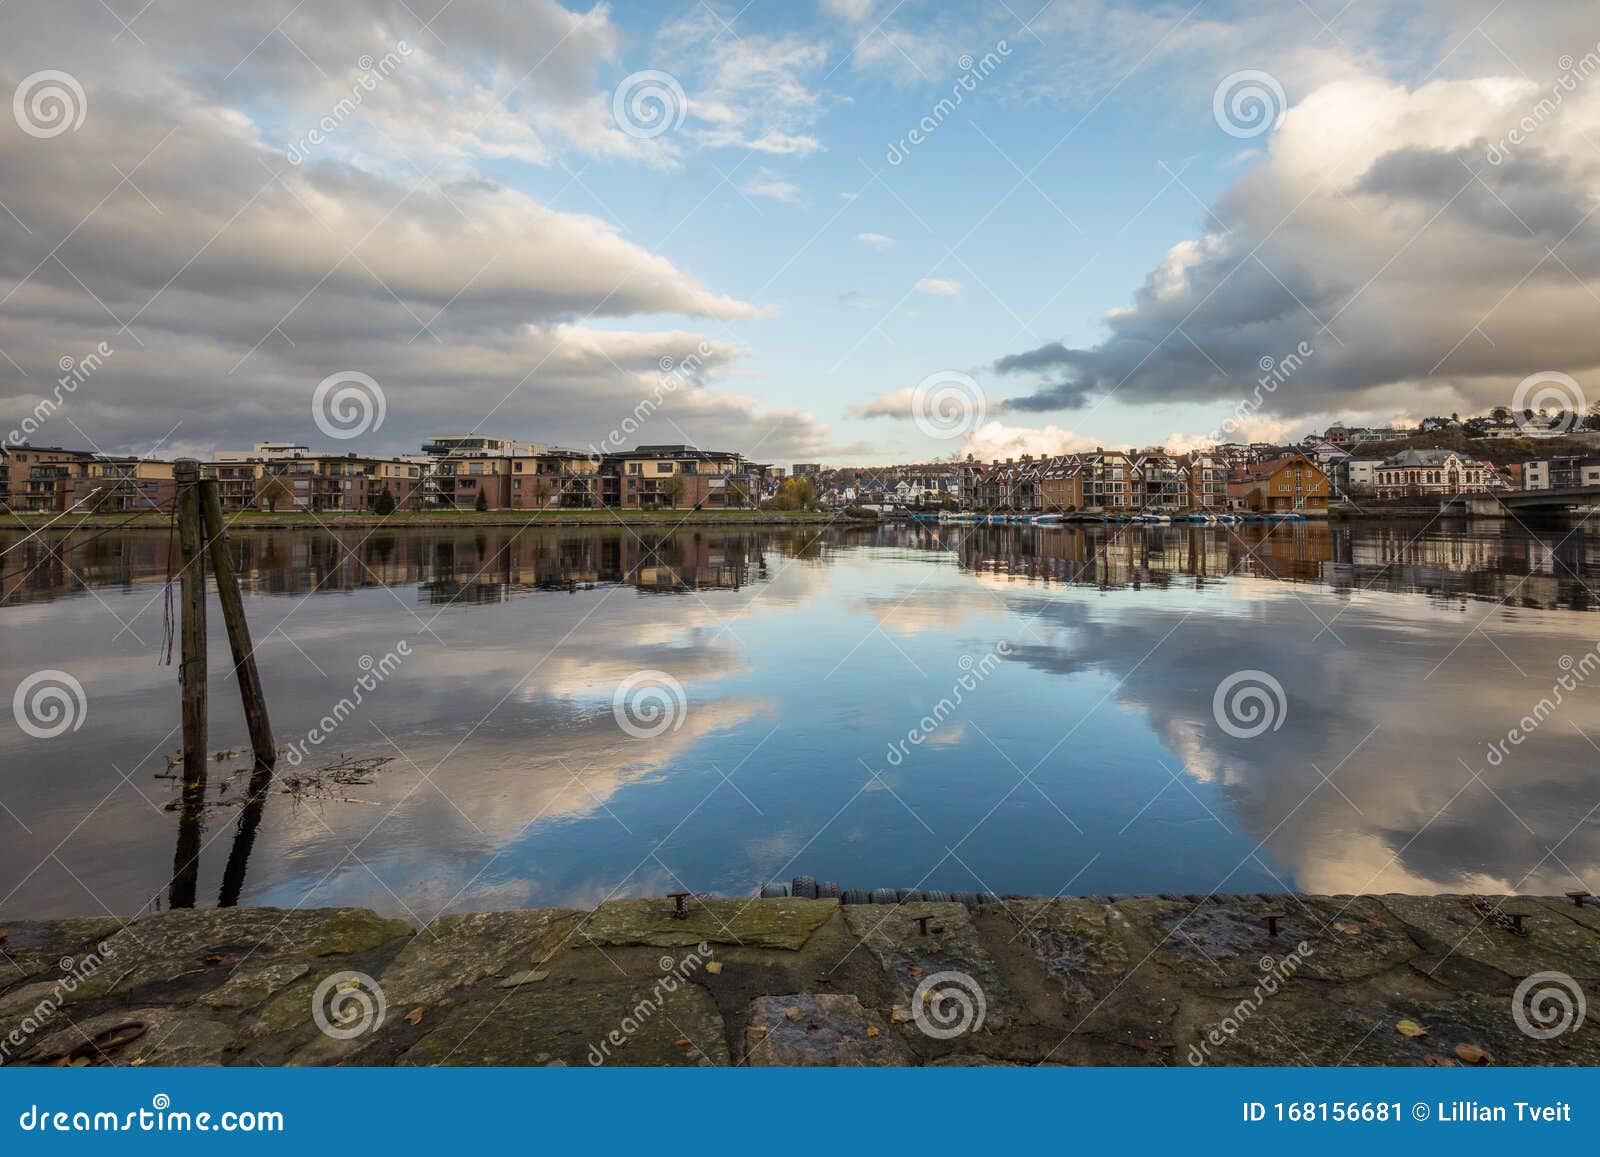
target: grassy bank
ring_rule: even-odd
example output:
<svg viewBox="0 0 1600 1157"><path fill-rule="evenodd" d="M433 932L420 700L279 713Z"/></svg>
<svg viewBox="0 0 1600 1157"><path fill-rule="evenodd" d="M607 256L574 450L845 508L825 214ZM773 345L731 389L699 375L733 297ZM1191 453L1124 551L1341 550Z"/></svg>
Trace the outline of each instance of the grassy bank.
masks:
<svg viewBox="0 0 1600 1157"><path fill-rule="evenodd" d="M809 525L854 521L830 512L790 512L743 510L667 510L655 511L602 509L553 511L498 510L484 511L401 511L385 516L362 512L234 512L227 515L228 526L239 529L442 528L446 527L609 526L619 525L664 527ZM171 520L167 514L19 514L0 522L0 529L35 530L48 525L52 530L125 528L166 528Z"/></svg>

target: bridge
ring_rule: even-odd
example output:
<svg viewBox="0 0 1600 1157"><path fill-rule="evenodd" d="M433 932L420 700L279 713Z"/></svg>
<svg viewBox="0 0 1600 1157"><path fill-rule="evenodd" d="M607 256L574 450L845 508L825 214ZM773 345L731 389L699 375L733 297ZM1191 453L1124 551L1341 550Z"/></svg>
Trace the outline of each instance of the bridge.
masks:
<svg viewBox="0 0 1600 1157"><path fill-rule="evenodd" d="M1600 485L1557 489L1501 491L1478 494L1462 494L1440 500L1441 513L1462 513L1476 517L1506 517L1509 511L1520 510L1543 511L1566 510L1589 506L1600 506Z"/></svg>

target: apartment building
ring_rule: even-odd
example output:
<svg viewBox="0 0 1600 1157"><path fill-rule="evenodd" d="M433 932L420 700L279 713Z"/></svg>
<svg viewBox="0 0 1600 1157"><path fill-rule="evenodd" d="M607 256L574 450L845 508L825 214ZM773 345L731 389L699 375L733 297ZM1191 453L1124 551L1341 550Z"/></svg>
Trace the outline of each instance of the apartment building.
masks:
<svg viewBox="0 0 1600 1157"><path fill-rule="evenodd" d="M456 451L437 459L433 470L434 498L439 505L457 509L471 510L478 507L480 496L486 509L503 509L511 506L511 481L515 459L507 455L470 451Z"/></svg>
<svg viewBox="0 0 1600 1157"><path fill-rule="evenodd" d="M601 503L600 464L598 459L580 451L551 448L540 453L514 456L511 460L510 499L508 505L518 509L571 509L599 507Z"/></svg>
<svg viewBox="0 0 1600 1157"><path fill-rule="evenodd" d="M600 465L602 505L630 509L754 506L761 491L761 467L747 465L741 455L733 452L702 450L686 444L648 445L605 456Z"/></svg>
<svg viewBox="0 0 1600 1157"><path fill-rule="evenodd" d="M132 457L96 457L87 462L83 476L71 479L67 506L96 511L172 510L176 496L176 486L173 463Z"/></svg>
<svg viewBox="0 0 1600 1157"><path fill-rule="evenodd" d="M1522 464L1522 488L1526 490L1564 489L1600 485L1600 456L1562 456L1550 458L1531 460Z"/></svg>
<svg viewBox="0 0 1600 1157"><path fill-rule="evenodd" d="M72 489L72 481L83 476L89 462L96 456L90 451L67 450L57 447L35 447L24 443L20 445L0 445L0 508L26 512L52 512L66 509Z"/></svg>
<svg viewBox="0 0 1600 1157"><path fill-rule="evenodd" d="M1207 454L1192 454L1182 457L1187 483L1187 503L1189 508L1195 510L1221 510L1227 507L1227 468L1220 459Z"/></svg>

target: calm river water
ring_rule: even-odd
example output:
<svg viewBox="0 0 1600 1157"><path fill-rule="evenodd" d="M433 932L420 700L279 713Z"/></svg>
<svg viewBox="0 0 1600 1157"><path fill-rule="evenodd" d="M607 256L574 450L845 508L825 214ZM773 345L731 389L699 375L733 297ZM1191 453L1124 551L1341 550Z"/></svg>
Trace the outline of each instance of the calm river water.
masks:
<svg viewBox="0 0 1600 1157"><path fill-rule="evenodd" d="M1455 522L1187 529L886 527L857 530L250 532L233 537L277 739L295 746L260 808L247 808L244 759L215 760L203 810L185 814L168 764L179 743L176 668L160 664L168 542L165 533L76 534L65 542L0 531L0 918L134 912L169 904L180 837L203 849L185 883L201 904L362 905L425 920L446 909L592 904L611 896L693 890L739 893L802 873L850 885L1035 893L1600 890L1600 539L1594 530ZM246 746L216 601L212 601L212 749Z"/></svg>

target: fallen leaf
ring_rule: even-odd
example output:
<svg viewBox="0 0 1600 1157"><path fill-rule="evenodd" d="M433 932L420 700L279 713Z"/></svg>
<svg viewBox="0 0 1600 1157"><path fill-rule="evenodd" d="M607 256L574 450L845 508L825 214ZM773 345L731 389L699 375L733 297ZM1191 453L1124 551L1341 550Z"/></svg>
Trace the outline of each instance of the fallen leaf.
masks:
<svg viewBox="0 0 1600 1157"><path fill-rule="evenodd" d="M897 1006L891 1010L891 1020L897 1023L902 1023L913 1019L913 1015L908 1008L901 1006Z"/></svg>
<svg viewBox="0 0 1600 1157"><path fill-rule="evenodd" d="M79 1057L71 1061L71 1067L86 1067L91 1063L88 1057Z"/></svg>
<svg viewBox="0 0 1600 1157"><path fill-rule="evenodd" d="M785 1012L786 1019L793 1021L799 1021L804 1015L803 1009L797 1007L790 1007Z"/></svg>
<svg viewBox="0 0 1600 1157"><path fill-rule="evenodd" d="M723 970L723 963L715 960L707 962L705 966L706 973L713 975L719 975Z"/></svg>
<svg viewBox="0 0 1600 1157"><path fill-rule="evenodd" d="M918 966L908 966L907 971L912 978L921 978L924 974L924 969Z"/></svg>
<svg viewBox="0 0 1600 1157"><path fill-rule="evenodd" d="M1474 1065L1485 1065L1493 1062L1494 1058L1492 1053L1480 1046L1468 1043L1460 1043L1455 1048L1455 1054L1464 1062Z"/></svg>
<svg viewBox="0 0 1600 1157"><path fill-rule="evenodd" d="M1458 1062L1454 1059L1435 1052L1427 1052L1424 1057L1424 1063L1431 1067L1459 1067Z"/></svg>
<svg viewBox="0 0 1600 1157"><path fill-rule="evenodd" d="M419 1006L406 1013L403 1018L406 1022L414 1026L420 1023L424 1015L424 1008Z"/></svg>
<svg viewBox="0 0 1600 1157"><path fill-rule="evenodd" d="M849 1034L841 1034L839 1038L840 1043L854 1043L855 1037Z"/></svg>
<svg viewBox="0 0 1600 1157"><path fill-rule="evenodd" d="M1352 923L1341 921L1334 921L1332 926L1336 930L1347 935L1359 935L1362 930L1360 926Z"/></svg>
<svg viewBox="0 0 1600 1157"><path fill-rule="evenodd" d="M0 929L0 943L5 943L9 938L10 932L6 929Z"/></svg>
<svg viewBox="0 0 1600 1157"><path fill-rule="evenodd" d="M681 1037L674 1042L677 1047L687 1047L693 1044L692 1039L687 1037Z"/></svg>
<svg viewBox="0 0 1600 1157"><path fill-rule="evenodd" d="M866 1031L869 1038L874 1038L880 1035L880 1030L875 1026L868 1026Z"/></svg>
<svg viewBox="0 0 1600 1157"><path fill-rule="evenodd" d="M205 958L205 963L213 965L223 962L224 957L215 953Z"/></svg>
<svg viewBox="0 0 1600 1157"><path fill-rule="evenodd" d="M1427 1029L1415 1021L1408 1019L1402 1019L1396 1025L1396 1031L1405 1036L1414 1038L1423 1036L1427 1034Z"/></svg>
<svg viewBox="0 0 1600 1157"><path fill-rule="evenodd" d="M129 1063L130 1067L139 1067L145 1065L145 1059L141 1057L133 1059Z"/></svg>

